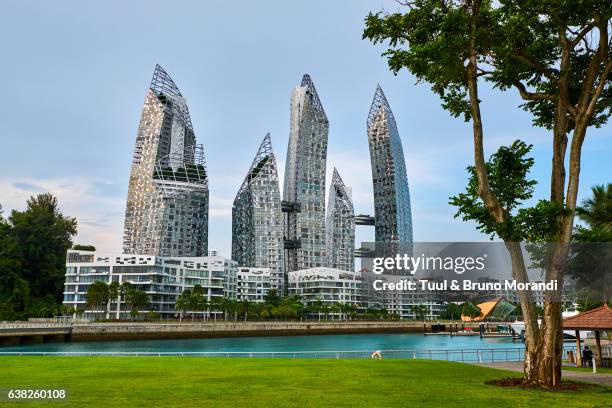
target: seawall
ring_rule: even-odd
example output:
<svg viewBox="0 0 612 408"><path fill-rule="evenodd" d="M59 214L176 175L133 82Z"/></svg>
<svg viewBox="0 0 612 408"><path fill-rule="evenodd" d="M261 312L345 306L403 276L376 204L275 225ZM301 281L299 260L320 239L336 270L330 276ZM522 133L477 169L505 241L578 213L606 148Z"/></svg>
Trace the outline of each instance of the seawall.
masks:
<svg viewBox="0 0 612 408"><path fill-rule="evenodd" d="M431 322L397 321L307 322L203 322L163 323L141 322L102 323L72 324L71 341L92 341L146 339L192 338L267 336L277 336L333 334L376 333L422 333L431 330ZM446 323L447 331L461 329L462 323ZM467 323L462 327L471 327L477 330L479 324Z"/></svg>

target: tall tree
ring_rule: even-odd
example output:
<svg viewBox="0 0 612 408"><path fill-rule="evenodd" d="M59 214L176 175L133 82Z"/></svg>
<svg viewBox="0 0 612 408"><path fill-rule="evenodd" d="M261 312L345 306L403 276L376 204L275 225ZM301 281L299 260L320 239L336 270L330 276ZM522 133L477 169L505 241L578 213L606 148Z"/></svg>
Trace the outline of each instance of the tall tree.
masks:
<svg viewBox="0 0 612 408"><path fill-rule="evenodd" d="M59 312L63 298L63 290L65 270L66 251L72 244L71 239L76 233L76 222L74 218L63 216L59 210L57 200L51 194L42 194L28 199L26 211L13 211L7 221L2 217L0 208L0 319L23 319L31 316L48 317Z"/></svg>
<svg viewBox="0 0 612 408"><path fill-rule="evenodd" d="M265 295L264 296L264 302L275 307L276 307L280 305L281 299L276 289L269 289Z"/></svg>
<svg viewBox="0 0 612 408"><path fill-rule="evenodd" d="M109 287L107 283L102 281L96 281L90 285L87 289L86 297L87 305L95 311L100 310L106 307L110 299L109 292Z"/></svg>
<svg viewBox="0 0 612 408"><path fill-rule="evenodd" d="M125 296L125 303L130 309L131 316L133 317L137 316L139 312L149 306L149 298L147 293L141 290L130 288L127 292Z"/></svg>
<svg viewBox="0 0 612 408"><path fill-rule="evenodd" d="M472 123L474 151L474 171L477 181L476 191L485 211L478 215L477 222L490 225L504 241L512 259L513 277L519 281L527 281L528 277L520 244L506 228L512 215L492 189L483 147L484 133L479 87L484 79L503 91L514 89L524 101L522 108L533 114L533 124L550 130L552 138L552 162L550 198L532 210L552 219L558 225L545 239L554 243L545 276L546 281L556 280L562 285L577 204L583 142L589 127L604 125L611 113L612 89L609 79L612 62L612 45L610 38L612 3L607 0L459 0L416 0L404 2L408 12L388 14L379 13L367 15L364 36L375 43L389 41L390 48L385 52L390 68L396 73L405 67L421 81L427 82L442 100L444 108L455 116L461 116ZM560 383L562 348L561 303L554 301L558 293L546 293L543 322L539 327L535 306L529 293L522 291L519 295L526 327L525 380L530 384L554 387Z"/></svg>
<svg viewBox="0 0 612 408"><path fill-rule="evenodd" d="M60 212L57 199L49 193L31 197L27 202L27 209L23 211L13 210L9 218L13 233L22 253L22 263L21 272L22 276L30 285L32 296L41 298L50 295L59 303L63 300L63 291L65 271L66 251L72 247L72 238L76 234L77 223L75 218L66 217Z"/></svg>
<svg viewBox="0 0 612 408"><path fill-rule="evenodd" d="M2 216L1 205L0 207L0 320L13 320L19 317L20 314L24 312L29 302L30 292L28 282L23 279L20 274L21 266L21 254L19 246L12 232L11 226Z"/></svg>
<svg viewBox="0 0 612 408"><path fill-rule="evenodd" d="M120 294L121 286L118 281L113 281L108 285L109 297L109 304L108 308L109 312L111 312L110 307L111 302L116 302L116 312L119 311L119 300L118 298Z"/></svg>

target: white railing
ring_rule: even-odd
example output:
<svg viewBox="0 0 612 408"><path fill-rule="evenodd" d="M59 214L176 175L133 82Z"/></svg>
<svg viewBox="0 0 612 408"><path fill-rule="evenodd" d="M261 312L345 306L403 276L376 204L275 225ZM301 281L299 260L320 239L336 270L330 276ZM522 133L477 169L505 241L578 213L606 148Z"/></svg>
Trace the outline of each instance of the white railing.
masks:
<svg viewBox="0 0 612 408"><path fill-rule="evenodd" d="M62 323L29 323L26 322L22 323L5 323L7 324L0 323L0 329L18 329L39 328L68 328L72 326L70 324Z"/></svg>
<svg viewBox="0 0 612 408"><path fill-rule="evenodd" d="M254 358L298 358L303 359L308 358L343 359L367 359L372 358L373 350L359 350L355 351L295 351L273 352L142 352L50 352L36 351L0 352L0 357L8 355L51 356L126 356L130 357L153 356L189 357ZM481 363L512 361L522 361L524 357L524 348L479 348L475 349L457 349L385 350L381 350L382 359L421 359ZM575 349L572 347L565 347L564 351Z"/></svg>
<svg viewBox="0 0 612 408"><path fill-rule="evenodd" d="M48 328L70 328L72 324L71 319L59 318L54 318L43 321L42 319L39 321L4 321L0 322L0 330L17 329L25 329Z"/></svg>

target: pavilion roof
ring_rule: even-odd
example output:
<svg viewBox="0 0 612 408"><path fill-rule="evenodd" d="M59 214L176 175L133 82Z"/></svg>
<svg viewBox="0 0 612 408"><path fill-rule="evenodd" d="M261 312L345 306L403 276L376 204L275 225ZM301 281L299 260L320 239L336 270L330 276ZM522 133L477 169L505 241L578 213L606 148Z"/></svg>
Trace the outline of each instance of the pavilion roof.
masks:
<svg viewBox="0 0 612 408"><path fill-rule="evenodd" d="M602 306L565 319L563 321L563 329L589 330L612 330L612 309L606 303Z"/></svg>

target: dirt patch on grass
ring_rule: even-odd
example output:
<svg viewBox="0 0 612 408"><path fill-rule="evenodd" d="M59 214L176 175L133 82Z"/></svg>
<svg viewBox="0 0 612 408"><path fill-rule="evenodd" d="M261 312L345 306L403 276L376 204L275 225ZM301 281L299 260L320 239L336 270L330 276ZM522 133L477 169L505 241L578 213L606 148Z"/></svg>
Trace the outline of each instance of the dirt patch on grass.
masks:
<svg viewBox="0 0 612 408"><path fill-rule="evenodd" d="M484 381L486 385L508 388L515 388L534 389L552 391L590 391L600 387L594 384L583 383L563 380L560 385L552 389L540 386L535 386L532 384L526 383L523 378L509 377L507 378Z"/></svg>

